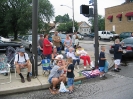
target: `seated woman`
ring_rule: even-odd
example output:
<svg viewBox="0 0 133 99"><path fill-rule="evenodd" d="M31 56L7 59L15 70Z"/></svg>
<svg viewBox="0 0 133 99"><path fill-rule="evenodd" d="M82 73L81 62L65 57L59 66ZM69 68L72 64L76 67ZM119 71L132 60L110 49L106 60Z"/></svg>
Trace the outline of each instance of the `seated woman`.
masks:
<svg viewBox="0 0 133 99"><path fill-rule="evenodd" d="M84 62L84 69L86 69L87 63L86 61L88 61L89 66L90 66L90 62L91 62L90 58L86 51L82 48L80 47L82 46L78 46L76 52L79 57L80 55L81 60L82 58Z"/></svg>
<svg viewBox="0 0 133 99"><path fill-rule="evenodd" d="M50 87L50 90L52 94L56 94L57 90L56 91L56 87L62 80L65 84L66 80L66 76L63 74L65 69L67 66L65 61L61 60L58 60L56 61L57 65L55 65L52 69L48 78L49 83L53 85L52 90Z"/></svg>
<svg viewBox="0 0 133 99"><path fill-rule="evenodd" d="M79 65L80 59L79 58L75 56L74 50L71 46L69 49L69 53L68 51L66 55L68 59L70 56L73 60L73 64L75 67L76 61L77 63L77 67L79 70Z"/></svg>
<svg viewBox="0 0 133 99"><path fill-rule="evenodd" d="M53 49L52 55L51 53L52 61L53 66L55 64L57 60L63 59L63 55L62 54L58 54L57 52L57 48L55 46Z"/></svg>

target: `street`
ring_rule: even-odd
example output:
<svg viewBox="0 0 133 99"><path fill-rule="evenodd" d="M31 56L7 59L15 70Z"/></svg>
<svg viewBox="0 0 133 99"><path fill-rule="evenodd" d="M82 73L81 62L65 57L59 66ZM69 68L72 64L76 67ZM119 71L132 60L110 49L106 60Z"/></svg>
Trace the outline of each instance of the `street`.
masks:
<svg viewBox="0 0 133 99"><path fill-rule="evenodd" d="M133 62L131 61L129 61L128 64L128 66L121 66L121 72L117 73L114 72L110 70L107 74L108 79L104 80L100 80L99 77L95 78L87 79L83 80L81 84L76 85L75 88L74 93L70 94L66 93L61 93L56 95L52 95L49 91L48 89L34 91L22 93L18 93L10 95L0 96L0 99L133 99L133 74L132 76L133 68ZM93 44L89 44L89 47L88 44L81 43L80 45L86 50L93 51L94 51L94 49ZM108 49L109 51L110 45L105 45L106 47L106 52L104 52L108 55L110 55ZM28 55L29 53L27 49Z"/></svg>

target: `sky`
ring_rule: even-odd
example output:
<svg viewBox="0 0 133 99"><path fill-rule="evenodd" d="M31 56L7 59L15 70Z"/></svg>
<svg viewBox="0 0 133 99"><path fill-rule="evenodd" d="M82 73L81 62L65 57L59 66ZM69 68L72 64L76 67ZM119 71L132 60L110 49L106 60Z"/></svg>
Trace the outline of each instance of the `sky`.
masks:
<svg viewBox="0 0 133 99"><path fill-rule="evenodd" d="M72 9L69 8L65 6L59 6L62 5L66 5L70 7L72 7L72 0L49 0L54 7L55 11L55 16L59 15L63 15L67 13L68 13L71 19L72 19ZM119 5L125 2L125 0L97 0L98 4L98 14L103 15L101 16L105 16L105 8L106 8L114 6ZM89 0L74 0L74 18L77 22L86 21L87 23L88 19L89 18L82 16L84 15L80 14L80 5L85 4L85 5L89 5ZM54 21L54 17L53 20L50 21Z"/></svg>

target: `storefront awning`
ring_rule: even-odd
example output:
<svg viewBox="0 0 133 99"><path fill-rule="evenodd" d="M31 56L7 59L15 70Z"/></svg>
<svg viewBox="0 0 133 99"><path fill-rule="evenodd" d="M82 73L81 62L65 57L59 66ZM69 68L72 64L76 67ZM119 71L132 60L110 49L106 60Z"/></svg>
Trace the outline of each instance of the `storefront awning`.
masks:
<svg viewBox="0 0 133 99"><path fill-rule="evenodd" d="M119 14L115 17L119 18L122 17L122 14Z"/></svg>
<svg viewBox="0 0 133 99"><path fill-rule="evenodd" d="M113 17L113 15L111 15L106 18L108 19L112 19Z"/></svg>
<svg viewBox="0 0 133 99"><path fill-rule="evenodd" d="M133 12L129 12L124 15L128 17L129 16L133 16Z"/></svg>

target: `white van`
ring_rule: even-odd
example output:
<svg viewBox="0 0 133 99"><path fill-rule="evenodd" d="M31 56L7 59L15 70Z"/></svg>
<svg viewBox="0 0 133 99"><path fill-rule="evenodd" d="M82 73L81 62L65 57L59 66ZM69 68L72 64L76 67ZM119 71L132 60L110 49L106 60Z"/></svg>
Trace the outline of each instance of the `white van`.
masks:
<svg viewBox="0 0 133 99"><path fill-rule="evenodd" d="M113 40L114 36L117 36L119 34L115 34L110 31L98 31L99 39L99 40L102 39L106 39Z"/></svg>

